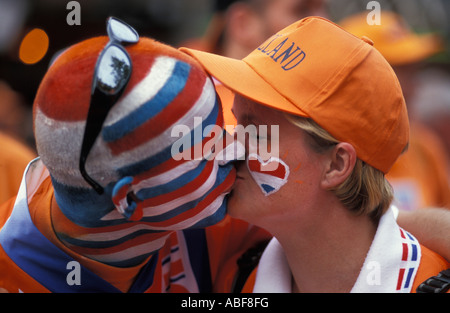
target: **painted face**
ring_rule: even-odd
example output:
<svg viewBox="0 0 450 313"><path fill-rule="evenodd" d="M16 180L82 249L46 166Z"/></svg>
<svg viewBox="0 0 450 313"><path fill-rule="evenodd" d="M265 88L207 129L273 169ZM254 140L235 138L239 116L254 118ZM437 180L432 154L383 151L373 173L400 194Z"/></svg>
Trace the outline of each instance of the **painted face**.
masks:
<svg viewBox="0 0 450 313"><path fill-rule="evenodd" d="M134 73L123 96L108 113L101 132L88 157L86 164L86 171L106 189L105 195L99 196L76 176L67 176L67 168L77 169L79 153L66 141L51 141L49 127L59 122L58 137L71 138L83 133L85 123L58 121L38 109L36 121L41 144L40 149L51 169L57 200L66 216L78 225L92 227L115 226L137 220L146 225L146 229L157 231L172 230L209 226L221 220L226 214L226 196L234 183L235 171L233 165L209 156L215 143L224 140L222 109L212 82L200 68L169 56L153 56L149 54L133 55ZM61 151L55 156L54 151Z"/></svg>
<svg viewBox="0 0 450 313"><path fill-rule="evenodd" d="M211 81L205 80L203 85L197 86L199 90L198 99L195 106L191 107L177 122L169 127L156 138L157 143L149 157L119 170L126 176L117 183L113 190L113 200L117 209L103 218L103 220L117 219L119 213L130 220L144 222L151 228L155 230L180 230L194 227L203 227L215 224L225 216L226 210L226 197L234 183L235 171L230 158L219 158L215 156L224 149L229 141L222 127L223 121L221 105L214 91ZM187 64L180 63L185 67L186 75L179 74L178 80L189 78L189 72L197 69L189 69ZM181 82L174 82L175 87ZM180 107L174 107L179 112ZM171 103L166 105L170 109Z"/></svg>
<svg viewBox="0 0 450 313"><path fill-rule="evenodd" d="M275 217L286 213L289 208L296 207L300 204L306 204L317 193L319 184L321 157L314 152L306 141L308 135L302 130L289 122L283 113L261 105L241 97L237 96L233 107L238 123L244 126L255 125L257 129L266 124L268 130L266 135L257 134L259 141L266 141L268 149L263 149L247 144L246 150L247 154L245 162L241 162L237 167L237 178L228 205L228 211L231 216L245 220L251 223L268 229L267 224L276 220ZM278 135L272 133L273 125L277 125L279 129Z"/></svg>
<svg viewBox="0 0 450 313"><path fill-rule="evenodd" d="M86 173L105 189L100 195L82 178L79 168L81 144L85 130L87 113L91 104L90 97L93 70L99 53L107 43L107 38L100 37L87 40L70 48L55 61L42 82L35 104L35 120L36 140L40 157L51 176L56 204L51 211L56 235L73 250L92 259L115 266L135 266L164 245L170 231L209 226L221 220L226 214L227 196L235 179L235 170L232 164L218 158L210 157L216 142L221 142L223 133L222 111L212 82L201 68L179 51L148 38L141 38L138 43L125 47L133 64L132 74L124 92L108 113L85 163Z"/></svg>
<svg viewBox="0 0 450 313"><path fill-rule="evenodd" d="M289 167L286 163L277 157L270 157L266 162L257 154L253 153L248 155L246 162L249 172L252 177L258 185L265 196L270 195L278 191L281 187L287 183L288 177L290 172Z"/></svg>
<svg viewBox="0 0 450 313"><path fill-rule="evenodd" d="M130 177L123 178L114 188L114 202L118 211L112 211L101 219L104 220L123 220L124 216L128 220L147 223L152 230L180 230L189 228L204 227L212 225L218 222L225 216L227 196L234 182L235 170L231 164L221 165L214 160L210 161L203 160L199 162L191 163L172 170L168 175L163 174L143 180L137 183Z"/></svg>
<svg viewBox="0 0 450 313"><path fill-rule="evenodd" d="M170 158L167 162L173 163L174 167L164 171L164 167L135 177L127 176L120 180L115 186L113 192L113 200L117 209L104 217L103 220L128 218L127 220L145 222L152 230L178 230L210 226L218 222L224 218L226 211L227 198L235 179L235 169L229 158L224 160L206 155L197 159L181 159L177 162Z"/></svg>

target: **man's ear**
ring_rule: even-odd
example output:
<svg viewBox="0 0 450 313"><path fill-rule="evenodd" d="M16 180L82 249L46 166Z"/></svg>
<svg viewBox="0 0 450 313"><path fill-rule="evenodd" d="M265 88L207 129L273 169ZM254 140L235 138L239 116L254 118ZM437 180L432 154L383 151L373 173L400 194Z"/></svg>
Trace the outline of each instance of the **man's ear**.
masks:
<svg viewBox="0 0 450 313"><path fill-rule="evenodd" d="M351 174L353 170L357 160L356 151L354 147L350 144L345 142L341 142L334 147L330 152L328 152L329 157L326 162L327 162L321 183L321 186L325 189L329 189L334 188L338 186L344 182Z"/></svg>

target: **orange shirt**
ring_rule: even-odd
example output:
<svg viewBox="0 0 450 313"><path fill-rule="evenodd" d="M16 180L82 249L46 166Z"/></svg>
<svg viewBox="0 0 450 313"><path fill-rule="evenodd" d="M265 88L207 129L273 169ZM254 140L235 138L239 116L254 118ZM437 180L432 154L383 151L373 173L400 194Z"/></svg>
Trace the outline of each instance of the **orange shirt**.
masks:
<svg viewBox="0 0 450 313"><path fill-rule="evenodd" d="M24 171L29 162L36 157L33 151L18 141L7 135L0 133L0 204L6 201L17 194Z"/></svg>
<svg viewBox="0 0 450 313"><path fill-rule="evenodd" d="M387 176L395 191L396 204L400 209L409 210L414 210L419 208L434 207L443 207L450 208L450 190L448 174L448 169L445 151L436 137L428 130L424 127L418 124L411 124L411 136L409 148L397 161Z"/></svg>

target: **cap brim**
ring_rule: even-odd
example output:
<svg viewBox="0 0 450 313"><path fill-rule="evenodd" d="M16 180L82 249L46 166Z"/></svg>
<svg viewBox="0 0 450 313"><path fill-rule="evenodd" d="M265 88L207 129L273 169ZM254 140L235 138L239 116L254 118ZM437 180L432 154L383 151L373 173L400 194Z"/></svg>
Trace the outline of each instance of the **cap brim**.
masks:
<svg viewBox="0 0 450 313"><path fill-rule="evenodd" d="M244 61L230 58L202 51L186 48L180 48L180 50L190 55L198 61L205 69L208 73L228 88L236 93L244 96L254 101L270 107L279 110L296 115L308 117L308 115L283 96L272 86L268 83Z"/></svg>

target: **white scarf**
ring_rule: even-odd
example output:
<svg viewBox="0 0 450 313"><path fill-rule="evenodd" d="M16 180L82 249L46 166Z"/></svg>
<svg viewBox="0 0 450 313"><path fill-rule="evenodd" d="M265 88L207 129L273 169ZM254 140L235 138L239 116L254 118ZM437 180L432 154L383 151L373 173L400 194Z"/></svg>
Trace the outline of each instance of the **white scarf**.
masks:
<svg viewBox="0 0 450 313"><path fill-rule="evenodd" d="M355 293L388 293L397 292L410 293L420 263L421 255L421 250L418 241L410 234L398 226L394 218L393 207L384 214L380 220L378 228L360 273L351 291ZM292 292L291 281L292 283L292 275L282 247L277 239L273 238L265 250L260 260L253 292L258 293L288 293Z"/></svg>

